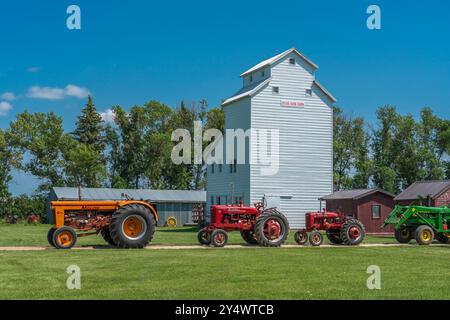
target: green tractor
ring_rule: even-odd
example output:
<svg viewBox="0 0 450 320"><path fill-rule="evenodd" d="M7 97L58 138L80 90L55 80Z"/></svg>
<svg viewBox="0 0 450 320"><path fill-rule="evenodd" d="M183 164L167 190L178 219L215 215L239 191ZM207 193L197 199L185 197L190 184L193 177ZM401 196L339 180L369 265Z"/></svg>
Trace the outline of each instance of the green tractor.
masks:
<svg viewBox="0 0 450 320"><path fill-rule="evenodd" d="M416 242L421 245L430 245L435 238L438 242L446 244L450 242L450 208L446 207L412 206L403 206L397 205L386 219L382 226L382 229L388 225L393 225L395 229L395 238L400 243L409 243L412 238L415 238Z"/></svg>

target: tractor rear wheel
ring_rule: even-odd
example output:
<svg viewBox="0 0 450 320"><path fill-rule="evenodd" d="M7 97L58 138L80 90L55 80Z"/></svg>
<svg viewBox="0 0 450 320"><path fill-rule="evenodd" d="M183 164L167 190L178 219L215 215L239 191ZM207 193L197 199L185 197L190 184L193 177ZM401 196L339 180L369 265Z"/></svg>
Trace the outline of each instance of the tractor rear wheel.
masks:
<svg viewBox="0 0 450 320"><path fill-rule="evenodd" d="M109 227L111 238L118 248L144 248L152 240L155 230L155 220L149 209L142 205L138 204L129 204L118 209L112 217L110 226Z"/></svg>
<svg viewBox="0 0 450 320"><path fill-rule="evenodd" d="M309 241L312 246L320 246L323 242L323 236L319 231L315 230L311 232L309 236Z"/></svg>
<svg viewBox="0 0 450 320"><path fill-rule="evenodd" d="M417 228L415 232L415 236L416 242L420 245L427 245L431 244L434 238L434 232L432 228L426 225L422 225Z"/></svg>
<svg viewBox="0 0 450 320"><path fill-rule="evenodd" d="M243 239L246 243L253 245L258 243L258 242L253 231L249 230L243 230L240 232Z"/></svg>
<svg viewBox="0 0 450 320"><path fill-rule="evenodd" d="M70 227L65 226L57 229L53 232L53 241L55 248L60 249L68 249L72 248L75 244L77 240L77 235L74 229Z"/></svg>
<svg viewBox="0 0 450 320"><path fill-rule="evenodd" d="M106 228L101 230L101 235L106 242L112 246L116 246L116 244L113 240L111 236L109 228Z"/></svg>
<svg viewBox="0 0 450 320"><path fill-rule="evenodd" d="M410 241L413 237L413 233L411 229L403 227L404 228L402 228L398 230L396 229L394 233L396 240L400 243L401 243L405 244L410 242Z"/></svg>
<svg viewBox="0 0 450 320"><path fill-rule="evenodd" d="M297 244L302 245L306 244L306 243L308 240L308 235L306 231L307 230L298 230L294 235L294 239Z"/></svg>
<svg viewBox="0 0 450 320"><path fill-rule="evenodd" d="M328 239L331 243L336 244L342 244L343 242L343 241L340 236L340 234L338 228L337 230L327 230L326 233Z"/></svg>
<svg viewBox="0 0 450 320"><path fill-rule="evenodd" d="M197 236L199 243L203 245L210 245L211 243L211 235L207 230L203 229L202 229L198 232Z"/></svg>
<svg viewBox="0 0 450 320"><path fill-rule="evenodd" d="M269 247L275 247L279 246L285 242L288 236L289 230L289 224L286 218L283 214L279 213L269 213L267 214L263 214L258 217L256 223L254 227L255 235L259 245Z"/></svg>
<svg viewBox="0 0 450 320"><path fill-rule="evenodd" d="M53 247L55 247L55 245L53 241L53 235L56 229L53 227L52 227L48 230L47 237L48 243Z"/></svg>
<svg viewBox="0 0 450 320"><path fill-rule="evenodd" d="M211 235L211 243L216 247L221 247L225 246L228 240L228 236L226 231L221 229L217 229L213 231Z"/></svg>
<svg viewBox="0 0 450 320"><path fill-rule="evenodd" d="M341 228L340 233L340 238L342 239L342 243L346 245L356 245L360 244L363 240L365 236L365 230L364 226L359 220L355 219L348 219L348 220L344 222Z"/></svg>
<svg viewBox="0 0 450 320"><path fill-rule="evenodd" d="M437 233L435 237L438 242L444 244L448 244L450 241L450 234L448 233Z"/></svg>

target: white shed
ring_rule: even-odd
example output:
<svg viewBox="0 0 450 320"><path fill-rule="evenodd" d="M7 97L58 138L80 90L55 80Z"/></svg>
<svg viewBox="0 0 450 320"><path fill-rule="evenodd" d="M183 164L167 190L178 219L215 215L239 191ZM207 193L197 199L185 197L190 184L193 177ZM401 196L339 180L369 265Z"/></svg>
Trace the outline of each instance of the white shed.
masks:
<svg viewBox="0 0 450 320"><path fill-rule="evenodd" d="M207 208L212 204L231 204L243 200L245 204L251 204L260 200L264 195L286 215L292 228L298 228L304 225L304 216L305 212L319 209L319 198L333 191L333 129L332 104L337 101L325 88L316 81L315 72L318 67L294 47L260 63L241 74L243 81L243 87L223 103L225 114L225 129L279 130L279 149L278 169L274 175L261 174L265 164L250 161L247 153L245 164L216 164L208 166L207 177ZM254 147L259 148L262 144L259 139L257 144L250 141L246 148L246 152L254 152Z"/></svg>

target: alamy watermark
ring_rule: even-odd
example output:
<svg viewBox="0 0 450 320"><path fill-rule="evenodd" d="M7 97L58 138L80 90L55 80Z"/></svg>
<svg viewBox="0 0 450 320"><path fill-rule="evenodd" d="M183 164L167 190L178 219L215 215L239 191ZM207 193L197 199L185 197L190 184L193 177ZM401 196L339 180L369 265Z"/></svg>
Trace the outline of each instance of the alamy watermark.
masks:
<svg viewBox="0 0 450 320"><path fill-rule="evenodd" d="M66 21L66 25L69 30L80 30L81 28L81 10L79 6L77 5L70 5L69 7L68 5L66 12L69 16L68 16Z"/></svg>
<svg viewBox="0 0 450 320"><path fill-rule="evenodd" d="M371 265L367 268L366 273L370 274L366 282L366 285L369 290L373 290L375 289L380 290L381 288L381 270L379 266L375 265Z"/></svg>
<svg viewBox="0 0 450 320"><path fill-rule="evenodd" d="M381 8L377 5L371 5L367 8L366 13L370 15L367 19L366 24L368 29L371 30L380 30L381 28Z"/></svg>
<svg viewBox="0 0 450 320"><path fill-rule="evenodd" d="M72 290L77 290L81 289L81 270L79 266L75 265L71 265L67 267L66 271L69 276L67 279L66 283L67 289Z"/></svg>
<svg viewBox="0 0 450 320"><path fill-rule="evenodd" d="M179 143L172 149L171 158L174 164L201 164L205 163L209 165L216 164L227 164L231 165L244 164L258 165L261 175L268 176L277 174L279 169L279 129L225 129L225 137L219 129L208 129L203 132L203 128L200 121L194 121L194 136L192 140L191 133L186 129L176 129L172 134L172 141ZM203 142L210 142L204 150L203 149Z"/></svg>

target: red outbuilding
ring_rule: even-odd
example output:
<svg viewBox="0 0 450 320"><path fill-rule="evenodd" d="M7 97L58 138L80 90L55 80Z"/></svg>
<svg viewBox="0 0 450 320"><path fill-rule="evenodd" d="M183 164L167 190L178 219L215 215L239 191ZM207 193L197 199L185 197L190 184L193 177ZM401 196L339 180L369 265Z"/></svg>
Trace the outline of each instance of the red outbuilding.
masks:
<svg viewBox="0 0 450 320"><path fill-rule="evenodd" d="M404 205L421 205L428 206L426 205L437 207L450 205L450 180L437 180L433 181L420 181L416 182L411 185L401 193L394 198L395 204Z"/></svg>
<svg viewBox="0 0 450 320"><path fill-rule="evenodd" d="M366 233L377 234L393 232L393 228L390 226L382 230L381 226L388 215L392 210L394 206L394 195L384 190L376 188L371 189L359 189L338 191L318 199L326 202L326 210L346 214L344 215L352 216L361 221L364 225L366 229Z"/></svg>

